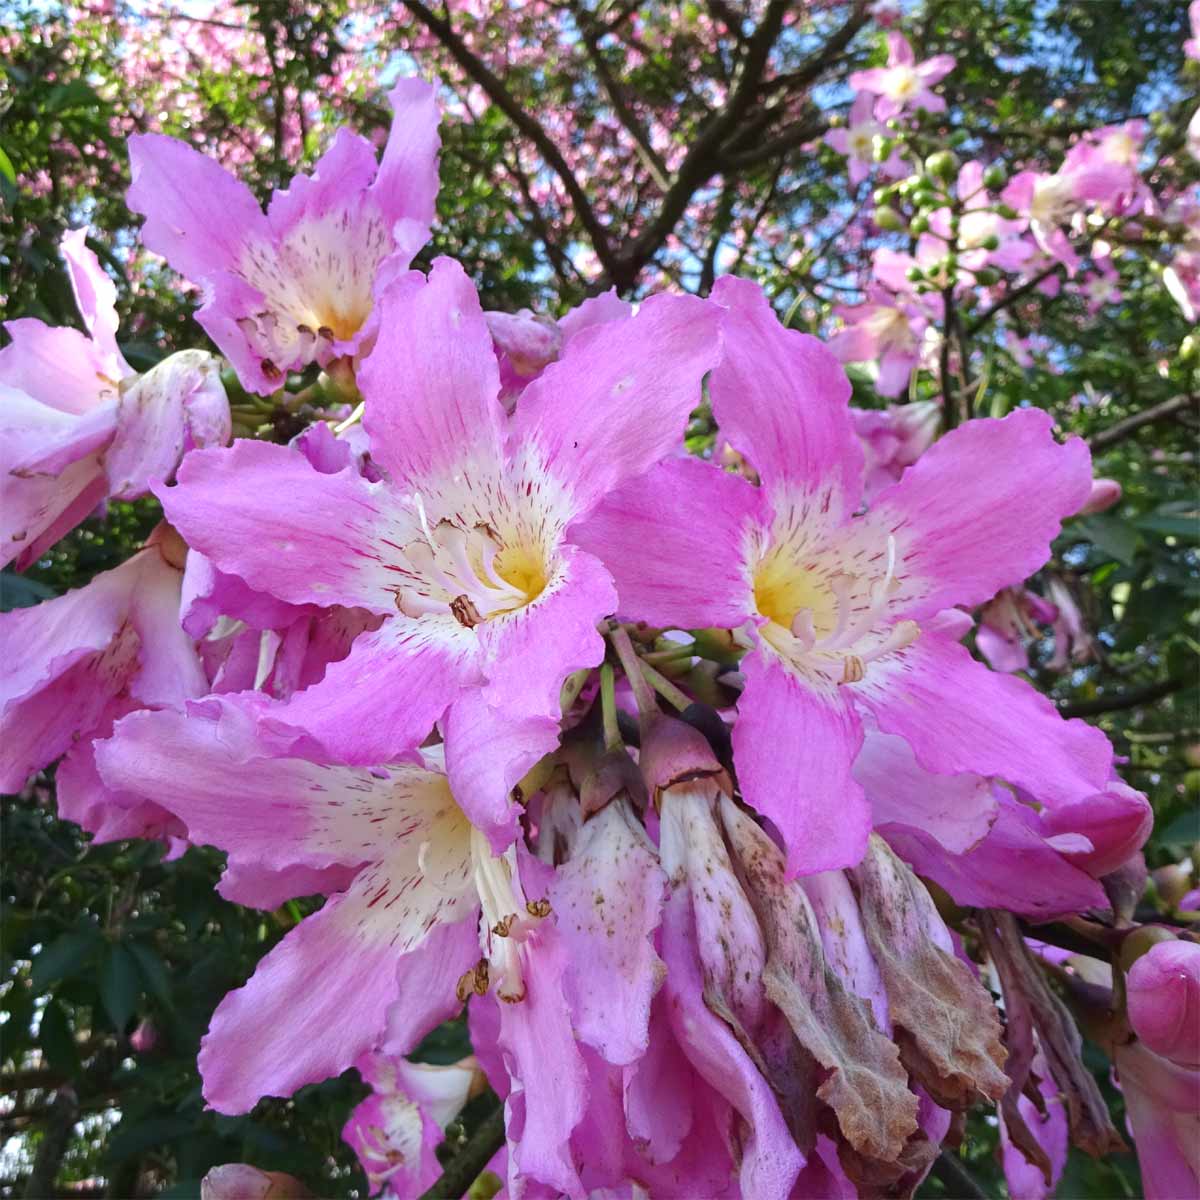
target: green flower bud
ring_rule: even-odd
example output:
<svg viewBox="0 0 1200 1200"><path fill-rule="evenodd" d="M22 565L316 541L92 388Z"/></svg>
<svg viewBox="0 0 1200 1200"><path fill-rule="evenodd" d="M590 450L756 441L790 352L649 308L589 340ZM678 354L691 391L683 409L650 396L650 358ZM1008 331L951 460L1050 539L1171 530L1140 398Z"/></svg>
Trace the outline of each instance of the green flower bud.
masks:
<svg viewBox="0 0 1200 1200"><path fill-rule="evenodd" d="M993 251L999 248L1000 241L999 237L992 233L982 240L981 244L982 248L988 251Z"/></svg>
<svg viewBox="0 0 1200 1200"><path fill-rule="evenodd" d="M1148 925L1137 928L1122 940L1119 952L1119 959L1124 970L1128 971L1135 961L1150 950L1155 945L1163 941L1176 940L1176 935L1170 930L1162 926Z"/></svg>
<svg viewBox="0 0 1200 1200"><path fill-rule="evenodd" d="M907 226L904 220L896 210L883 204L875 209L873 215L873 220L876 226L882 230L897 232L902 232L906 230Z"/></svg>
<svg viewBox="0 0 1200 1200"><path fill-rule="evenodd" d="M1009 220L1016 219L1019 215L1016 209L1006 204L1001 204L996 206L997 213L1002 217Z"/></svg>
<svg viewBox="0 0 1200 1200"><path fill-rule="evenodd" d="M983 174L982 179L984 186L990 190L998 190L1004 187L1008 180L1008 172L1002 164L997 163L988 167Z"/></svg>
<svg viewBox="0 0 1200 1200"><path fill-rule="evenodd" d="M957 158L951 151L943 150L928 156L925 161L925 169L932 176L949 183L956 177L960 163Z"/></svg>
<svg viewBox="0 0 1200 1200"><path fill-rule="evenodd" d="M926 232L929 228L929 220L927 216L923 214L917 214L909 224L909 231L913 236L918 236Z"/></svg>
<svg viewBox="0 0 1200 1200"><path fill-rule="evenodd" d="M959 129L953 132L948 140L948 144L953 148L957 149L964 145L969 137L967 131Z"/></svg>
<svg viewBox="0 0 1200 1200"><path fill-rule="evenodd" d="M983 286L988 286L993 285L999 281L1001 275L996 269L985 267L974 272L976 282Z"/></svg>
<svg viewBox="0 0 1200 1200"><path fill-rule="evenodd" d="M906 272L906 278L911 282L921 282L924 278L924 273L921 268L915 266L910 268Z"/></svg>

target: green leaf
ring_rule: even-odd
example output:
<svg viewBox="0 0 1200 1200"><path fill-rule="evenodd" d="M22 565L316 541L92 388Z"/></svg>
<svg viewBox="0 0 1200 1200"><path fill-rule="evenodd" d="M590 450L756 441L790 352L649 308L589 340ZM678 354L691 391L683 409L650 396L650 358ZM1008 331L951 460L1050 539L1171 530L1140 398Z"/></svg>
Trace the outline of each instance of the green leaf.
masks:
<svg viewBox="0 0 1200 1200"><path fill-rule="evenodd" d="M124 944L116 943L110 947L100 971L100 994L104 1007L117 1031L122 1033L132 1016L139 992L140 977L137 962Z"/></svg>
<svg viewBox="0 0 1200 1200"><path fill-rule="evenodd" d="M43 992L56 982L76 974L84 965L101 940L98 930L75 930L64 934L44 948L32 962L31 983L35 993Z"/></svg>
<svg viewBox="0 0 1200 1200"><path fill-rule="evenodd" d="M0 613L14 609L33 606L41 600L52 598L54 594L53 590L38 581L14 574L4 570L0 575Z"/></svg>
<svg viewBox="0 0 1200 1200"><path fill-rule="evenodd" d="M1102 552L1127 565L1132 564L1141 540L1139 533L1129 522L1106 514L1097 514L1078 520L1077 526Z"/></svg>
<svg viewBox="0 0 1200 1200"><path fill-rule="evenodd" d="M1139 529L1170 536L1174 536L1194 540L1200 540L1200 519L1193 517L1164 514L1153 514L1135 519L1132 524Z"/></svg>
<svg viewBox="0 0 1200 1200"><path fill-rule="evenodd" d="M115 1162L157 1147L163 1146L194 1133L196 1122L194 1115L141 1118L131 1121L123 1120L114 1131L108 1149L108 1160Z"/></svg>
<svg viewBox="0 0 1200 1200"><path fill-rule="evenodd" d="M1200 810L1191 808L1179 815L1161 830L1155 830L1153 840L1158 844L1174 845L1187 847L1200 843Z"/></svg>
<svg viewBox="0 0 1200 1200"><path fill-rule="evenodd" d="M174 1006L171 995L170 979L162 960L154 949L144 943L130 942L127 948L135 960L141 977L145 984L145 990L152 995L169 1010Z"/></svg>
<svg viewBox="0 0 1200 1200"><path fill-rule="evenodd" d="M16 181L16 174L12 163L6 152L0 146L0 176L11 185L15 185Z"/></svg>
<svg viewBox="0 0 1200 1200"><path fill-rule="evenodd" d="M63 1006L56 1000L51 1000L43 1011L39 1028L39 1042L44 1056L51 1069L71 1079L80 1073L81 1065L75 1039Z"/></svg>

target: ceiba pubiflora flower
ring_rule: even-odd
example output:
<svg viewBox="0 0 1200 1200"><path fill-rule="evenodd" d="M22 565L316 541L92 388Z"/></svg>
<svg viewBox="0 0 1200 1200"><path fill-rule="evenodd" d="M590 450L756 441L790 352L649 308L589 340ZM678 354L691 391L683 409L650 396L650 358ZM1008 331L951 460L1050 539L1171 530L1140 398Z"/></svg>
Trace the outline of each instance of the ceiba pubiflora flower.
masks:
<svg viewBox="0 0 1200 1200"><path fill-rule="evenodd" d="M972 421L941 438L861 515L863 456L848 407L850 385L834 357L815 339L781 327L757 284L728 277L718 281L712 296L724 309L722 358L709 379L713 414L724 438L747 459L762 481L760 487L692 458L671 459L615 491L575 533L579 543L606 563L618 585L620 612L660 627L739 629L751 651L742 662L745 683L732 736L740 789L747 802L779 827L792 874L854 865L863 855L872 819L852 769L867 723L907 740L921 766L937 774L999 775L1049 807L1106 790L1112 750L1104 734L1080 721L1062 721L1048 700L1022 681L987 670L956 642L964 623L945 609L984 602L1013 579L1026 577L1042 564L1063 518L1079 510L1091 490L1090 460L1079 438L1056 444L1045 412L1021 409L1003 420Z"/></svg>

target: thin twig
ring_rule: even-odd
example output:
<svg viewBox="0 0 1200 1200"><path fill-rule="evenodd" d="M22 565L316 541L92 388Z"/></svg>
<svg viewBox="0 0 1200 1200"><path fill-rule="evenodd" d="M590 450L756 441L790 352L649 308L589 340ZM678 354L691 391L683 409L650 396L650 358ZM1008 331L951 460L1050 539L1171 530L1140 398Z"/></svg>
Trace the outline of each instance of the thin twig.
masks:
<svg viewBox="0 0 1200 1200"><path fill-rule="evenodd" d="M1146 425L1170 419L1191 410L1200 409L1200 395L1189 395L1185 394L1170 399L1117 422L1088 439L1090 448L1094 452L1108 448Z"/></svg>
<svg viewBox="0 0 1200 1200"><path fill-rule="evenodd" d="M505 1141L504 1106L497 1100L497 1105L446 1168L438 1180L422 1194L419 1200L454 1200L465 1195Z"/></svg>
<svg viewBox="0 0 1200 1200"><path fill-rule="evenodd" d="M1155 702L1196 683L1195 679L1178 677L1167 679L1145 687L1107 696L1101 696L1093 699L1061 704L1058 709L1060 715L1066 718L1095 716L1138 707Z"/></svg>

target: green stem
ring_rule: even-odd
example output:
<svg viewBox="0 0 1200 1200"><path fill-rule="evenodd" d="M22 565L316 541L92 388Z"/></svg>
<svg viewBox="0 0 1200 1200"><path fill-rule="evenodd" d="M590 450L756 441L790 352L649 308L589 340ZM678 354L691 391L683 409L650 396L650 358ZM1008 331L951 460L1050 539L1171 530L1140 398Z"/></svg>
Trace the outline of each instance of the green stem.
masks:
<svg viewBox="0 0 1200 1200"><path fill-rule="evenodd" d="M619 730L615 698L615 678L612 663L604 662L600 669L600 686L605 747L609 750L619 750L623 744Z"/></svg>
<svg viewBox="0 0 1200 1200"><path fill-rule="evenodd" d="M691 698L667 678L642 659L640 665L642 674L653 689L669 703L679 711L683 711L692 704Z"/></svg>

